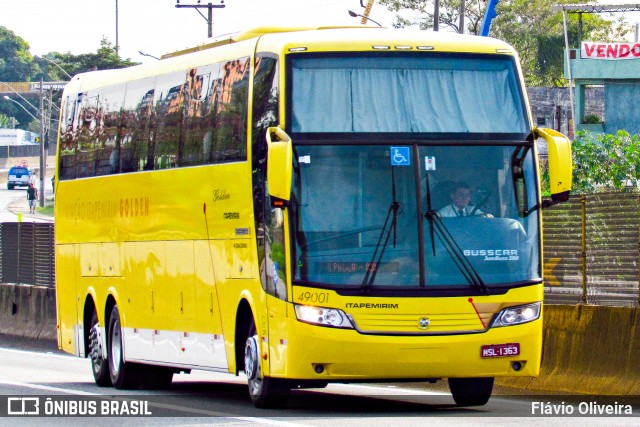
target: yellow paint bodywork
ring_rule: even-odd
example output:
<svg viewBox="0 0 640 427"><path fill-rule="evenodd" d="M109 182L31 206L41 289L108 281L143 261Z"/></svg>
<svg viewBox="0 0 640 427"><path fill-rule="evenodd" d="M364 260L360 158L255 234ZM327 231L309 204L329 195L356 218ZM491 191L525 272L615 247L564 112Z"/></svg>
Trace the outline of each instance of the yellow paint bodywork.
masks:
<svg viewBox="0 0 640 427"><path fill-rule="evenodd" d="M342 309L354 319L360 330L321 327L297 321L293 308L287 311L288 315L271 316L269 336L271 364L271 375L278 377L323 380L330 380L433 378L479 376L535 376L539 373L542 344L542 318L522 325L506 327L484 328L502 308L520 305L542 300L543 288L542 284L509 290L505 295L473 297L473 301L480 314L479 318L467 297L423 298L385 298L343 297L332 291L294 286L293 302L308 303L304 295L327 294L327 299L323 306ZM512 357L481 358L481 345L519 343L522 354ZM432 322L426 330L419 328L419 319L423 317L429 318ZM370 332L363 331L367 318L376 317L375 326L369 325ZM511 366L516 360L522 363L523 369L517 372ZM373 305L397 305L397 308L375 309ZM323 365L324 371L319 375L314 369L316 365ZM350 308L355 304L363 308Z"/></svg>
<svg viewBox="0 0 640 427"><path fill-rule="evenodd" d="M470 376L538 375L542 342L542 319L523 325L482 330L499 308L543 300L542 284L514 289L503 295L475 297L475 303L481 314L478 318L467 297L413 298L366 298L367 302L399 305L391 317L375 327L387 335L364 334L352 329L323 328L297 321L293 307L303 292L318 290L293 286L288 275L288 302L265 294L260 282L253 206L251 162L224 164L115 175L56 182L56 265L59 341L62 350L81 355L85 353L77 341L87 298L97 305L100 325L106 325L106 301L112 297L120 308L122 327L224 335L229 372L235 372L235 346L234 342L238 304L246 299L254 313L263 353L263 373L272 377L326 380L416 378ZM212 43L212 49L198 49L159 62L122 71L101 72L74 78L66 90L71 94L120 81L132 80L267 51L280 57L280 124L284 127L286 86L284 58L292 48L304 48L306 52L341 51L373 51L373 45L429 47L435 51L516 54L507 44L493 39L422 32L402 32L368 28L364 29L312 30L295 33L256 31L256 38L240 37L238 42ZM437 316L459 313L464 319L453 333L392 335L398 332L407 332L423 316L435 318L432 331L438 331ZM324 306L343 309L368 330L382 315L363 309L346 309L347 304L359 304L363 297L342 297L332 291L321 291L329 294ZM481 359L480 345L520 342L522 354L514 358ZM517 373L510 367L513 360L524 361L524 368ZM406 324L401 331L392 322L393 315ZM325 366L321 375L313 369L318 364ZM290 266L290 248L288 242L285 253ZM285 214L285 237L290 225ZM251 123L247 135L251 141Z"/></svg>

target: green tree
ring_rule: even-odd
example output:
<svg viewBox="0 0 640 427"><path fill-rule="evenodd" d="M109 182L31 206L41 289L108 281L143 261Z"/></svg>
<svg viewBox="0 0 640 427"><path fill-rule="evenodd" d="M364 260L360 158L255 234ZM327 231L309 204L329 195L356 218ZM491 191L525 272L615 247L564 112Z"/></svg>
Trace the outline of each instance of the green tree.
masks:
<svg viewBox="0 0 640 427"><path fill-rule="evenodd" d="M640 135L631 135L623 129L614 134L593 134L589 132L578 132L572 144L573 172L573 193L591 193L597 191L615 190L620 191L632 189L637 189L640 182Z"/></svg>
<svg viewBox="0 0 640 427"><path fill-rule="evenodd" d="M71 75L87 71L126 67L138 64L128 59L120 58L114 47L107 39L103 38L96 52L76 55L69 53L52 52L45 54L43 58L32 56L29 51L29 44L24 40L4 27L0 27L0 82L22 82L39 81L42 77L43 81L66 81L70 78L59 68L50 62L55 63ZM29 129L39 132L39 124L27 113L13 102L0 99L0 113L10 118L16 118L22 129ZM53 104L59 104L61 92L56 90L53 95ZM37 113L19 98L15 97L15 101L25 106L27 110L35 114Z"/></svg>
<svg viewBox="0 0 640 427"><path fill-rule="evenodd" d="M391 11L396 12L396 21L393 25L398 28L402 28L412 26L416 26L423 30L432 29L434 26L434 0L379 0L378 3L385 6ZM439 5L439 26L441 30L448 29L459 33L459 20L460 0L440 0ZM481 24L484 12L484 4L477 0L465 0L465 31L472 34L479 34Z"/></svg>
<svg viewBox="0 0 640 427"><path fill-rule="evenodd" d="M15 123L15 118L7 116L7 115L0 113L0 128L12 128Z"/></svg>
<svg viewBox="0 0 640 427"><path fill-rule="evenodd" d="M51 52L45 55L46 58L56 63L69 74L74 75L79 73L98 70L123 68L139 64L128 59L121 58L117 53L114 47L107 38L103 38L100 44L100 48L94 53L89 53L76 55L69 53ZM51 80L68 80L68 78L59 68L45 60L39 59L38 66L47 73L46 74Z"/></svg>
<svg viewBox="0 0 640 427"><path fill-rule="evenodd" d="M5 27L0 26L0 81L7 82L24 81L28 81L30 69L29 65L33 59L29 51L29 46L26 41L9 30Z"/></svg>
<svg viewBox="0 0 640 427"><path fill-rule="evenodd" d="M497 16L492 23L490 35L510 43L519 52L526 86L538 86L564 85L564 32L561 12L552 10L552 5L572 3L584 3L584 0L501 0L496 7ZM622 17L617 21L608 21L596 14L582 14L581 32L578 14L568 14L568 30L570 46L577 46L580 40L612 41L623 37L630 29ZM403 27L414 25L422 29L433 29L433 0L379 0L390 10L398 13L394 26ZM478 0L465 0L466 33L479 34L487 2ZM457 31L459 14L460 0L440 0L440 26L444 31L448 28Z"/></svg>
<svg viewBox="0 0 640 427"><path fill-rule="evenodd" d="M527 86L564 86L564 49L565 45L562 13L551 8L556 4L585 3L579 0L504 0L497 4L497 16L492 23L491 36L505 40L513 46L519 54ZM567 23L569 43L570 47L578 47L581 40L611 41L621 38L629 31L623 18L617 22L606 20L597 14L582 14L582 25L579 24L580 18L579 14L567 14Z"/></svg>

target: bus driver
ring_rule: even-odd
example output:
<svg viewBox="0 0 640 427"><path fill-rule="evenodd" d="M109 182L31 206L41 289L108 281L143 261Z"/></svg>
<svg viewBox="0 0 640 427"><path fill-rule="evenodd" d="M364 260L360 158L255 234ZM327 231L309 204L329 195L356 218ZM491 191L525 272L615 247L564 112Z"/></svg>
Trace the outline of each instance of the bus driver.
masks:
<svg viewBox="0 0 640 427"><path fill-rule="evenodd" d="M492 214L485 214L482 210L476 209L474 205L469 205L471 196L471 188L466 182L459 182L453 187L453 191L450 193L451 203L438 211L439 217L454 217L477 216L484 216L492 218Z"/></svg>

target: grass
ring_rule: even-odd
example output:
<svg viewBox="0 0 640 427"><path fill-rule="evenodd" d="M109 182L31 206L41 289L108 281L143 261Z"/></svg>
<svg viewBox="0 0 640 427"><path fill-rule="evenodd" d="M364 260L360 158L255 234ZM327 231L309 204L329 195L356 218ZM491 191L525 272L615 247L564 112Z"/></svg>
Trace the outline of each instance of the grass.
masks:
<svg viewBox="0 0 640 427"><path fill-rule="evenodd" d="M44 207L36 207L36 211L40 214L44 215L51 216L53 217L54 213L54 208L52 202L47 201Z"/></svg>

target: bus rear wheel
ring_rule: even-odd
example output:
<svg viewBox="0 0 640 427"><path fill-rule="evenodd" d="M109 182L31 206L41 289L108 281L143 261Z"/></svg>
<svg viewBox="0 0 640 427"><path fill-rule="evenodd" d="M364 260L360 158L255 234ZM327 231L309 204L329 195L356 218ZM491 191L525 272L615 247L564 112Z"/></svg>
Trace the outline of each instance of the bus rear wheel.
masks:
<svg viewBox="0 0 640 427"><path fill-rule="evenodd" d="M123 358L123 352L122 331L119 311L117 305L113 307L109 320L108 335L108 361L110 378L114 386L118 389L133 389L138 388L140 384L139 371L139 366L132 363L126 363Z"/></svg>
<svg viewBox="0 0 640 427"><path fill-rule="evenodd" d="M244 370L248 380L249 395L254 405L258 408L277 408L285 405L291 390L287 385L286 380L267 377L263 376L260 367L260 353L259 338L256 331L255 325L252 321L249 331L248 337L245 344L244 357Z"/></svg>
<svg viewBox="0 0 640 427"><path fill-rule="evenodd" d="M104 341L102 335L102 330L99 324L96 311L94 310L92 315L89 336L89 356L91 360L91 365L95 383L100 387L108 387L112 385L109 372L108 359L103 357L103 345Z"/></svg>
<svg viewBox="0 0 640 427"><path fill-rule="evenodd" d="M491 396L494 382L494 378L449 378L448 383L454 400L457 406L481 406L487 403Z"/></svg>

